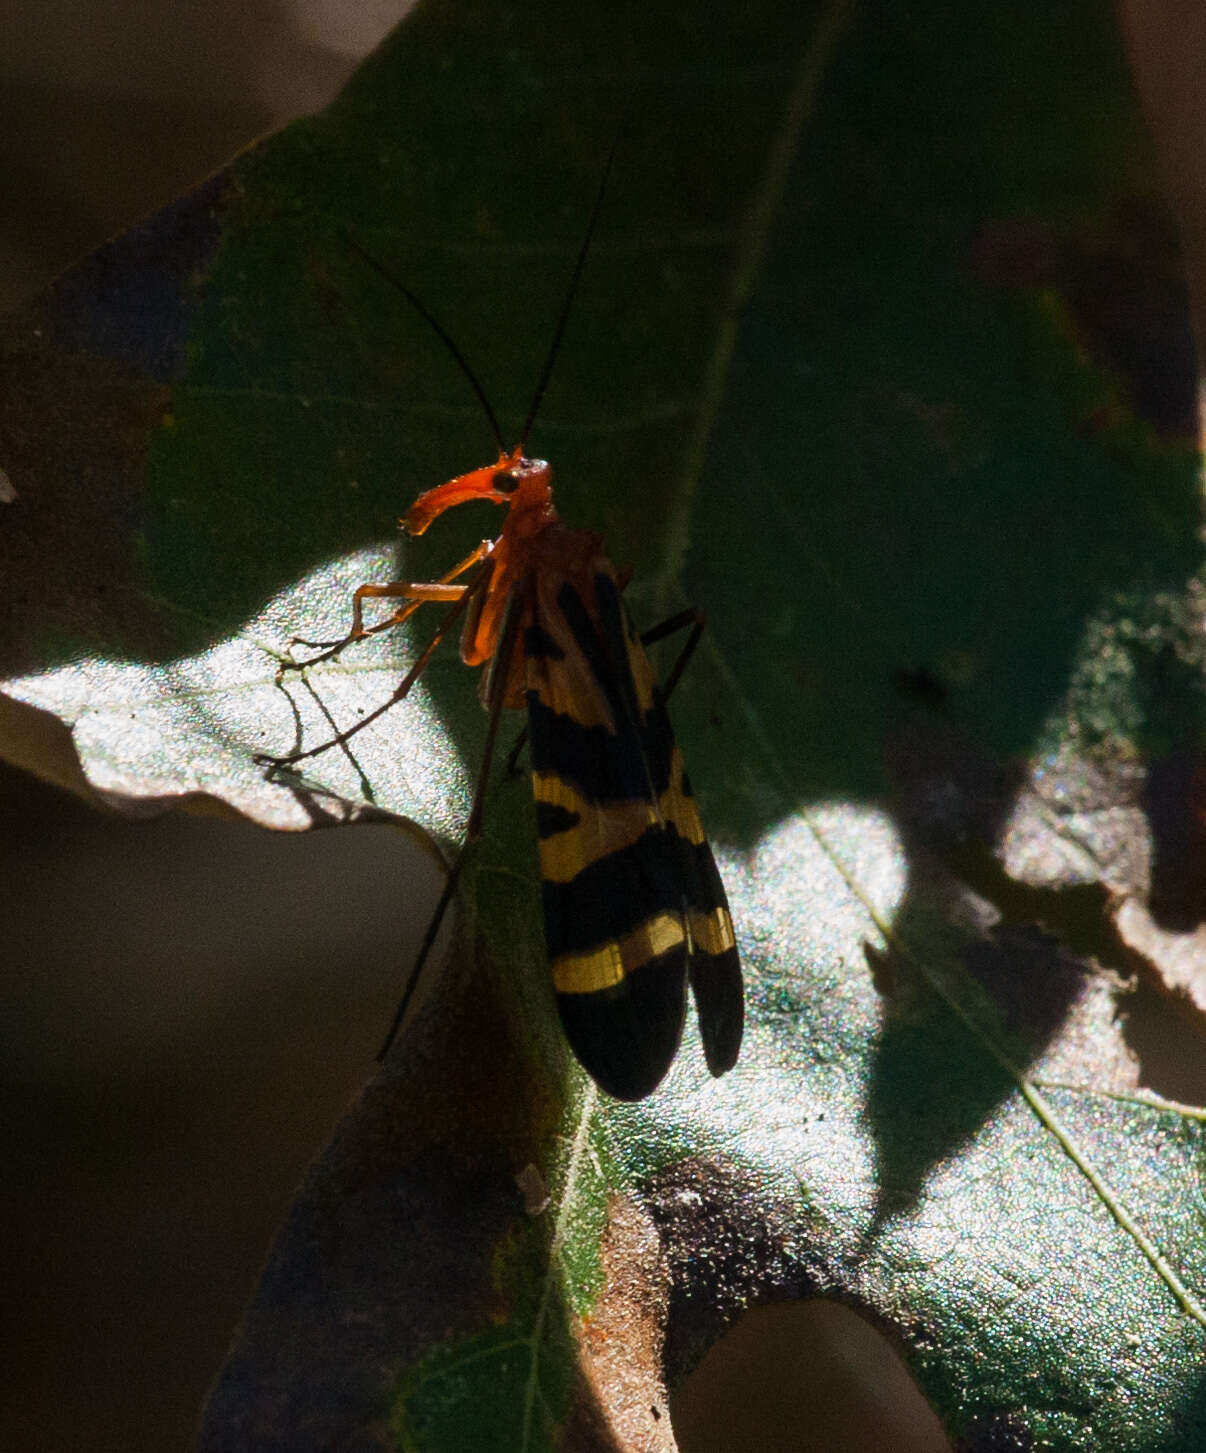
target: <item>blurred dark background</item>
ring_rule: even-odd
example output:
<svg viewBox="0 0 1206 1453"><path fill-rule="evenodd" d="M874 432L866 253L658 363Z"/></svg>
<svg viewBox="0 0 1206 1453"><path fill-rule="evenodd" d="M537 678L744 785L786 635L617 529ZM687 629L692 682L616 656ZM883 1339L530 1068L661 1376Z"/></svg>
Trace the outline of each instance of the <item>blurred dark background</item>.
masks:
<svg viewBox="0 0 1206 1453"><path fill-rule="evenodd" d="M433 868L397 831L382 829L276 836L237 822L171 815L139 823L97 812L64 793L0 765L0 918L5 944L0 989L0 1105L5 1163L0 1271L0 1423L5 1447L89 1452L190 1446L198 1412L274 1232L310 1162L369 1071L406 967L408 909L422 926ZM16 308L67 265L191 187L260 135L323 105L407 6L401 1L294 0L187 7L119 0L58 4L7 10L0 67L0 309Z"/></svg>

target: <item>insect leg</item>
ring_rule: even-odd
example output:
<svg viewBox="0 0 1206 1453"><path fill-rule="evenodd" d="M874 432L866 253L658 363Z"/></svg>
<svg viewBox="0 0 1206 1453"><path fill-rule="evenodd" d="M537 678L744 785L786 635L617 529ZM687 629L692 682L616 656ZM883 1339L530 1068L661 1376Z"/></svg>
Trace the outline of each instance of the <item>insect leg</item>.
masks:
<svg viewBox="0 0 1206 1453"><path fill-rule="evenodd" d="M343 746L351 737L383 715L407 695L441 641L474 598L479 595L489 579L488 573L468 586L440 586L432 588L455 592L451 609L445 614L428 644L387 700L353 725L315 747L281 756L257 753L255 761L271 767L290 767L297 762L318 755L335 746ZM448 593L437 596L427 596L412 602L414 608L430 599L450 599Z"/></svg>
<svg viewBox="0 0 1206 1453"><path fill-rule="evenodd" d="M528 733L528 728L526 724L518 733L504 765L504 774L508 777L512 777L518 774L518 761L519 755L527 741Z"/></svg>
<svg viewBox="0 0 1206 1453"><path fill-rule="evenodd" d="M701 638L706 622L706 615L696 607L689 607L642 633L641 640L644 645L649 645L690 626L691 632L674 665L661 686L661 695L663 702L667 701L678 683Z"/></svg>
<svg viewBox="0 0 1206 1453"><path fill-rule="evenodd" d="M322 653L305 661L284 664L278 672L278 680L287 669L301 669L317 664L338 654L350 643L402 624L425 602L442 600L453 601L460 598L460 588L445 589L451 583L491 553L493 541L482 541L472 552L434 583L394 582L381 585L362 584L353 594L353 624L345 636L334 642L320 642L294 636L291 644L320 648ZM362 601L366 598L383 598L404 597L410 602L382 621L367 627L363 626Z"/></svg>
<svg viewBox="0 0 1206 1453"><path fill-rule="evenodd" d="M455 893L468 853L481 835L485 801L501 713L506 699L510 664L513 658L522 613L514 593L510 600L499 642L492 660L487 702L488 724L482 759L464 839L451 866L443 889L433 912L389 1029L377 1057L378 1063L384 1060L396 1038L445 914Z"/></svg>

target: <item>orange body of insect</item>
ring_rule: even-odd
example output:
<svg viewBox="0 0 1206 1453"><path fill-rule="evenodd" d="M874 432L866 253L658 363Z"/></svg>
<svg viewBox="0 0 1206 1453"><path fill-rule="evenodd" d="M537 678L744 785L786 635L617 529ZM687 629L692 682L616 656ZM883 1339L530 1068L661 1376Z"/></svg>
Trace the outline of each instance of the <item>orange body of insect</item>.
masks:
<svg viewBox="0 0 1206 1453"><path fill-rule="evenodd" d="M682 1034L689 982L694 990L706 1060L713 1074L722 1074L735 1063L743 1030L741 969L725 895L648 658L621 602L619 585L598 533L565 527L552 504L552 467L515 448L487 467L461 475L421 495L401 522L411 535L421 534L444 510L479 499L507 507L501 534L475 551L435 588L467 609L460 654L468 666L487 666L480 693L491 718L490 752L499 711L507 707L528 709L546 941L561 1020L578 1059L605 1090L622 1099L639 1099L656 1087L674 1058ZM474 837L480 824L484 777L468 832ZM424 586L382 588L411 596L412 610ZM454 586L451 579L476 565L477 573L468 585Z"/></svg>
<svg viewBox="0 0 1206 1453"><path fill-rule="evenodd" d="M388 700L325 744L265 761L278 770L342 743L404 699L446 632L463 612L460 653L466 665L487 667L480 689L490 724L463 848L454 861L381 1054L394 1039L459 878L466 849L480 834L491 760L502 709L526 707L539 848L545 938L561 1022L578 1060L604 1090L621 1099L640 1099L655 1089L676 1055L685 1019L688 983L694 992L706 1062L716 1076L736 1062L744 1025L741 969L726 897L665 710L665 700L702 631L702 616L688 610L641 638L621 601L621 587L598 534L564 526L553 507L551 466L524 455L524 444L547 384L600 210L609 158L555 332L517 447L506 450L493 410L475 374L449 335L416 295L349 237L349 247L402 294L445 343L482 405L500 453L496 462L422 493L401 522L415 536L450 508L481 499L507 508L502 530L435 582L364 584L355 591L350 634L322 651L302 666L329 658L353 641L400 624L430 601L450 604L443 622ZM656 686L644 644L689 624L693 631L663 692ZM365 599L404 601L387 619L367 628L361 616Z"/></svg>

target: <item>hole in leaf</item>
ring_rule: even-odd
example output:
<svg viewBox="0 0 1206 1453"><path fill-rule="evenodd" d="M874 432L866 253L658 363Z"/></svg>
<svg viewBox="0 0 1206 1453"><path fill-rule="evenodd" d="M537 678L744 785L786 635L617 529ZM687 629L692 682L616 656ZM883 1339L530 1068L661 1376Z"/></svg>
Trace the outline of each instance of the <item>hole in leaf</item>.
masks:
<svg viewBox="0 0 1206 1453"><path fill-rule="evenodd" d="M840 1453L878 1449L901 1453L949 1453L950 1445L936 1416L892 1344L874 1326L843 1304L822 1299L757 1307L744 1314L671 1394L670 1417L680 1453L788 1453Z"/></svg>
<svg viewBox="0 0 1206 1453"><path fill-rule="evenodd" d="M1123 1034L1130 1049L1140 1061L1140 1082L1143 1087L1167 1099L1190 1105L1206 1105L1206 1057L1202 1053L1200 1020L1187 1008L1181 1009L1173 997L1157 988L1146 977L1140 979L1135 991L1124 1000Z"/></svg>

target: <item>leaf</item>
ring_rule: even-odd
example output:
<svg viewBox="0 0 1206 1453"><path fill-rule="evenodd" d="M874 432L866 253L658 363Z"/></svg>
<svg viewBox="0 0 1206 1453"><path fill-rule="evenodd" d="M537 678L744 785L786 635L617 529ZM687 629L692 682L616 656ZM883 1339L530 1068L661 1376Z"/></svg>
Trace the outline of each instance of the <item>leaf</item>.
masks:
<svg viewBox="0 0 1206 1453"><path fill-rule="evenodd" d="M562 514L603 532L643 621L687 598L707 607L712 633L674 699L676 723L727 880L748 972L749 1029L738 1069L713 1083L691 1038L663 1090L635 1107L606 1103L566 1062L543 973L527 786L498 777L490 797L492 829L462 894L473 931L313 1173L280 1237L206 1413L203 1448L389 1443L419 1448L671 1447L664 1395L744 1306L774 1298L837 1294L892 1329L951 1434L971 1446L1193 1450L1205 1434L1201 1111L1145 1091L1125 1023L1128 975L1163 955L1199 974L1200 870L1181 861L1199 840L1203 658L1199 462L1188 440L1196 391L1176 248L1150 191L1151 164L1114 38L1087 3L1027 16L992 6L670 8L510 7L442 1L421 6L327 112L265 141L193 196L70 272L4 335L0 460L15 494L4 506L6 751L43 772L64 773L63 722L91 789L129 810L200 797L278 828L387 815L456 841L484 729L472 677L449 652L423 677L423 690L284 786L253 755L313 743L383 703L425 635L374 642L275 684L290 636L338 636L356 583L436 574L477 538L443 526L400 554L392 523L420 489L491 457L490 440L463 379L430 331L348 249L344 228L423 297L465 349L510 434L524 418L606 154L624 129L599 230L532 443L556 460ZM1128 913L1179 941L1147 948Z"/></svg>

